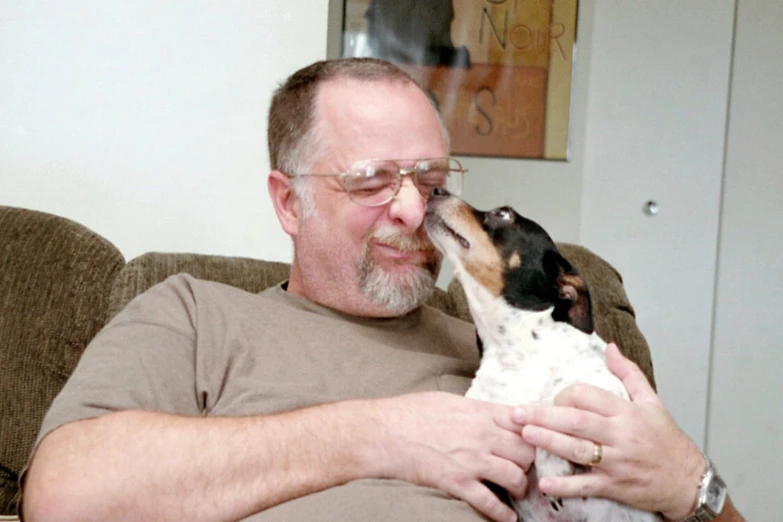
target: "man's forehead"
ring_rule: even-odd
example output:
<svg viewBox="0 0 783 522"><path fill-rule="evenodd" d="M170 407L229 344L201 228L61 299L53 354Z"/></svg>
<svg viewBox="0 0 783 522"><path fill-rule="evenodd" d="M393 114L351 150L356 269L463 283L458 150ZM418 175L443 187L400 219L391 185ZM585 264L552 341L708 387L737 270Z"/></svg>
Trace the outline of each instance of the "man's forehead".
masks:
<svg viewBox="0 0 783 522"><path fill-rule="evenodd" d="M319 89L314 112L314 125L318 130L320 141L328 147L323 158L330 157L332 165L347 168L355 161L365 159L391 159L412 160L446 155L446 145L436 113L427 95L414 83L400 80L337 78L323 83ZM401 166L413 166L415 160Z"/></svg>
<svg viewBox="0 0 783 522"><path fill-rule="evenodd" d="M396 98L407 104L417 104L423 102L430 106L429 98L426 93L413 82L394 78L389 79L377 78L368 79L347 77L340 77L324 81L319 87L316 97L316 106L325 105L327 109L335 102L347 102L339 108L344 111L363 106L378 107L379 109L387 107L392 98Z"/></svg>

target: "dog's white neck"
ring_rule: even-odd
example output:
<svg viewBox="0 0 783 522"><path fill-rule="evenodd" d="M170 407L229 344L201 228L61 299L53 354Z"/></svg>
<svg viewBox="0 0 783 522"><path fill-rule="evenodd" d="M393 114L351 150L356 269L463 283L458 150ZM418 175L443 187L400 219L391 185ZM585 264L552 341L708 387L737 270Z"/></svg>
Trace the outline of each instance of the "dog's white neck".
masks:
<svg viewBox="0 0 783 522"><path fill-rule="evenodd" d="M493 295L482 285L475 280L462 266L458 265L456 269L460 281L463 286L474 323L481 338L486 357L492 357L496 351L505 351L518 348L520 340L529 337L535 328L554 323L552 316L553 307L540 311L521 310L508 304L502 296Z"/></svg>

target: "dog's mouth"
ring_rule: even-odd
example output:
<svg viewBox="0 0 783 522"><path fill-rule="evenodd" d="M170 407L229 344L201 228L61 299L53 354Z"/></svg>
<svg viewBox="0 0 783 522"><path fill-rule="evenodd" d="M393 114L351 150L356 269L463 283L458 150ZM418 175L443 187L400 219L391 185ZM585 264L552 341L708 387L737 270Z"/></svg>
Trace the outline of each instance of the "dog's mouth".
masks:
<svg viewBox="0 0 783 522"><path fill-rule="evenodd" d="M427 212L427 220L429 225L436 225L441 229L446 231L463 249L470 249L470 242L464 237L458 233L451 227L449 226L441 216L433 212Z"/></svg>

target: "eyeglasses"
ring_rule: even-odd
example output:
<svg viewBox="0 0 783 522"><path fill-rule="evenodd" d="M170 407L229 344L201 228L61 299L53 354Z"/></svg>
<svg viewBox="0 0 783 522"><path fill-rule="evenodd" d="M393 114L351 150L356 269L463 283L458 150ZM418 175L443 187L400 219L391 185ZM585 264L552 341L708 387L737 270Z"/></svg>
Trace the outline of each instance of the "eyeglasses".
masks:
<svg viewBox="0 0 783 522"><path fill-rule="evenodd" d="M314 173L286 174L290 176L333 176L342 178L345 191L353 202L366 207L375 207L387 204L396 197L400 189L403 176L412 175L415 185L424 198L428 199L433 188L444 188L454 195L459 195L462 189L464 174L467 170L454 158L419 159L412 168L402 168L397 162L406 162L406 160L360 160L353 164L345 173Z"/></svg>

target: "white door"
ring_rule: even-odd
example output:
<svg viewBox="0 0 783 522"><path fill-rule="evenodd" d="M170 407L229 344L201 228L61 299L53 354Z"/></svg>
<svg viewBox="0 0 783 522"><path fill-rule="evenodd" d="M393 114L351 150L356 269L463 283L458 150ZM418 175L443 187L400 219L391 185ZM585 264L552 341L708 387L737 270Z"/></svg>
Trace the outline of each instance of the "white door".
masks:
<svg viewBox="0 0 783 522"><path fill-rule="evenodd" d="M579 51L589 53L589 78L582 192L581 243L607 259L622 273L629 297L636 310L638 324L650 344L659 393L684 431L704 447L716 258L734 8L734 0L630 2L626 0L603 0L596 2L590 47ZM658 213L645 212L648 200L655 203Z"/></svg>

